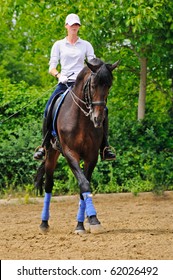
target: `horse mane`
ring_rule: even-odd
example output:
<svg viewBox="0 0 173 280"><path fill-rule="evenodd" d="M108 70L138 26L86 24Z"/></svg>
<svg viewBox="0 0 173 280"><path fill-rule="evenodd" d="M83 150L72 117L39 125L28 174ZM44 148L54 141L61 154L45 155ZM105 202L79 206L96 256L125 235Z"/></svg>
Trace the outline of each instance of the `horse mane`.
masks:
<svg viewBox="0 0 173 280"><path fill-rule="evenodd" d="M101 85L105 85L109 87L111 87L113 78L112 72L109 68L109 64L105 64L101 59L97 58L92 58L89 63L96 67L97 69L95 73L96 73L95 83ZM75 85L79 84L88 73L91 73L91 71L88 66L85 66L80 72L77 77Z"/></svg>
<svg viewBox="0 0 173 280"><path fill-rule="evenodd" d="M105 85L109 87L109 89L112 85L113 76L112 73L108 67L107 64L102 64L97 73L95 83L99 84L100 85Z"/></svg>

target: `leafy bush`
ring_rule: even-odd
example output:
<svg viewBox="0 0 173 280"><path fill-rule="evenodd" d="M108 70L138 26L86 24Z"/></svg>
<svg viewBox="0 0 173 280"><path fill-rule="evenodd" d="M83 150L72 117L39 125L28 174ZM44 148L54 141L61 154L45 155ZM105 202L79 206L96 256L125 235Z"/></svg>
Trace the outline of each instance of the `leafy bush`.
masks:
<svg viewBox="0 0 173 280"><path fill-rule="evenodd" d="M93 192L132 192L136 194L140 191L147 191L152 190L158 192L173 189L173 171L172 173L173 159L172 155L173 149L173 144L172 140L173 134L173 125L168 117L161 121L156 119L152 119L139 122L131 118L126 118L129 114L127 110L124 116L116 110L111 112L112 108L110 108L109 119L110 126L109 135L110 145L116 148L117 160L112 162L104 162L99 159L97 165L94 170L91 183ZM6 81L6 92L0 91L1 106L0 109L1 118L8 120L1 123L0 148L1 152L0 161L0 190L1 194L11 191L24 191L28 192L28 186L32 186L35 174L38 167L39 163L33 160L33 154L35 149L41 142L42 137L41 133L42 121L42 116L46 100L46 96L40 98L41 94L38 88L29 88L24 82L18 85L12 85ZM65 159L60 157L54 176L54 185L53 194L71 194L79 192L78 184ZM17 115L11 115L21 109ZM35 190L30 187L30 192Z"/></svg>

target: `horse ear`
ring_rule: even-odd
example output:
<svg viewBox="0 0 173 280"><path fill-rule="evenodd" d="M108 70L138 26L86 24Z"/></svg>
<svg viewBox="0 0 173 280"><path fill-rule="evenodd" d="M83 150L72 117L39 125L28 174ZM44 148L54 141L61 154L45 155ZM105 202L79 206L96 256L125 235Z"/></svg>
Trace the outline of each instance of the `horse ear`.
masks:
<svg viewBox="0 0 173 280"><path fill-rule="evenodd" d="M118 61L111 65L110 63L108 66L111 71L112 71L116 68L117 68L120 63L120 60L118 60Z"/></svg>
<svg viewBox="0 0 173 280"><path fill-rule="evenodd" d="M85 62L89 68L92 72L96 73L96 72L99 68L100 66L98 65L94 65L85 60Z"/></svg>

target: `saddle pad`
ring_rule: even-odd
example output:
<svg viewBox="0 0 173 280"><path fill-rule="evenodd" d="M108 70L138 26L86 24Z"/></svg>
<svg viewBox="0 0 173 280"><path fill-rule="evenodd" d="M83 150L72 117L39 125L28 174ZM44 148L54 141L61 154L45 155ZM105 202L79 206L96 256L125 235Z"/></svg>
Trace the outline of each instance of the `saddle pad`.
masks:
<svg viewBox="0 0 173 280"><path fill-rule="evenodd" d="M52 135L55 137L59 136L57 135L56 124L57 119L60 108L66 96L70 89L69 87L56 101L54 105L53 112L52 110L53 114L52 119L53 119L52 124Z"/></svg>

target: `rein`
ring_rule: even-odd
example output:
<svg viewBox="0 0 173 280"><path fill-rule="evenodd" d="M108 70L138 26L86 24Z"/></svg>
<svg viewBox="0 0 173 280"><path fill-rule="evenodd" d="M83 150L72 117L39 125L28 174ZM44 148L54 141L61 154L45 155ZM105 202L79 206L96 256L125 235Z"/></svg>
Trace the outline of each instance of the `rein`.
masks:
<svg viewBox="0 0 173 280"><path fill-rule="evenodd" d="M92 99L91 82L91 80L92 76L96 76L96 74L92 72L88 79L87 80L84 85L83 90L85 101L78 97L73 91L74 90L70 90L70 92L69 92L74 102L80 109L84 114L86 116L88 116L92 114L93 110L92 106L106 106L106 102L104 101L97 101L93 102ZM85 106L89 111L90 112L85 111L78 103L77 100L81 102L81 103L85 105Z"/></svg>
<svg viewBox="0 0 173 280"><path fill-rule="evenodd" d="M85 102L77 96L75 94L71 89L69 92L74 102L80 109L84 114L85 116L89 116L92 112L92 108L88 108L87 105L87 103ZM89 109L89 112L85 111L78 103L75 99L75 98L86 106L87 109Z"/></svg>

